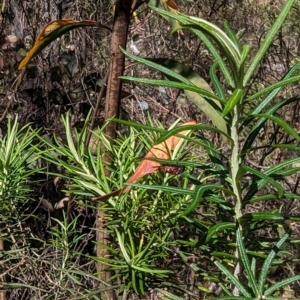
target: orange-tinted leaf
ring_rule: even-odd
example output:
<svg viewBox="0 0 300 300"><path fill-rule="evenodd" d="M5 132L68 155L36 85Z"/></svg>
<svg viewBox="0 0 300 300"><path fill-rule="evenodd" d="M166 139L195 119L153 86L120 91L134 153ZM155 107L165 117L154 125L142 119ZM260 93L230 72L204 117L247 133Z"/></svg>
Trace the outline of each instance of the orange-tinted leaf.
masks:
<svg viewBox="0 0 300 300"><path fill-rule="evenodd" d="M144 0L149 6L150 8L153 7L168 11L169 11L176 14L177 12L178 14L178 9L177 4L173 1L175 0ZM167 16L163 16L172 26L174 28L178 27L181 24L176 20Z"/></svg>
<svg viewBox="0 0 300 300"><path fill-rule="evenodd" d="M163 3L165 3L171 12L175 13L178 12L178 7L176 3L172 0L162 0Z"/></svg>
<svg viewBox="0 0 300 300"><path fill-rule="evenodd" d="M145 156L143 160L138 167L133 175L129 179L127 183L134 183L136 182L145 175L153 173L158 170L162 166L159 162L151 160L151 159L155 158L169 160L171 152L176 146L180 141L183 137L174 136L168 137L168 139L161 143L152 147L150 150ZM128 191L132 186L126 186L121 189L110 193L104 196L94 197L93 200L99 200L103 201L108 199L113 196L117 196ZM193 125L197 123L195 121L191 121L183 124L182 126L189 125ZM187 135L191 130L185 130L178 133L182 135Z"/></svg>
<svg viewBox="0 0 300 300"><path fill-rule="evenodd" d="M145 175L150 174L156 171L161 165L160 163L149 159L154 158L163 159L167 160L170 159L170 154L171 152L182 138L176 136L172 136L160 144L153 146L150 150L146 155L134 174L130 178L127 183L134 183ZM196 124L195 120L181 125L192 125ZM188 134L191 130L186 130L179 133L182 135ZM130 186L127 186L124 192L126 192Z"/></svg>
<svg viewBox="0 0 300 300"><path fill-rule="evenodd" d="M26 66L34 56L35 56L39 53L54 40L70 30L80 27L101 27L106 29L111 30L110 28L96 21L90 20L77 21L70 19L63 19L59 20L55 20L48 23L40 33L37 38L31 50L27 53L26 57L22 60L18 68L20 70Z"/></svg>

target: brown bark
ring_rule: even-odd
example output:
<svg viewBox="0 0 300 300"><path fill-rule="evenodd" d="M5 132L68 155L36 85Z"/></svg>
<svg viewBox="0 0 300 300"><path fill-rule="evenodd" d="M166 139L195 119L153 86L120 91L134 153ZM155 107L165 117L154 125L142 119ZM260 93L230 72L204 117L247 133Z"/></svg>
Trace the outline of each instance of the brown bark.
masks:
<svg viewBox="0 0 300 300"><path fill-rule="evenodd" d="M5 279L5 275L1 275L0 273L0 300L5 300L6 296L5 298L6 292L4 288ZM1 238L0 236L0 252L4 250L4 243L2 239ZM0 266L4 264L4 262L0 261ZM4 268L0 268L3 270L4 270ZM1 234L1 230L0 232Z"/></svg>
<svg viewBox="0 0 300 300"><path fill-rule="evenodd" d="M121 81L118 77L122 75L124 70L124 65L125 59L124 54L120 51L119 46L126 48L127 37L129 21L130 21L131 0L118 0L115 6L115 15L111 49L111 53L110 74L109 72L107 91L106 97L105 116L106 119L113 117L118 117L120 109L120 103ZM115 138L117 125L116 123L111 122L106 128L106 133L110 138Z"/></svg>
<svg viewBox="0 0 300 300"><path fill-rule="evenodd" d="M119 116L120 106L121 81L118 77L123 74L125 61L125 57L120 50L119 46L126 48L128 29L130 18L131 0L117 0L115 3L115 10L113 31L112 36L110 69L108 79L107 91L106 95L105 118L106 120L110 118ZM106 217L105 212L101 210L101 204L99 201L97 224L97 257L109 257L110 254L106 248L100 245L106 245L109 241L109 235L106 229ZM111 122L107 125L105 133L112 143L116 137L117 123ZM108 270L107 270L105 265L99 263L97 267L99 273L102 280L106 282L110 280L112 273ZM116 299L117 297L115 291L109 291L106 295L108 299ZM107 155L105 157L105 162L108 166L111 162L111 157ZM108 169L105 176L111 176Z"/></svg>

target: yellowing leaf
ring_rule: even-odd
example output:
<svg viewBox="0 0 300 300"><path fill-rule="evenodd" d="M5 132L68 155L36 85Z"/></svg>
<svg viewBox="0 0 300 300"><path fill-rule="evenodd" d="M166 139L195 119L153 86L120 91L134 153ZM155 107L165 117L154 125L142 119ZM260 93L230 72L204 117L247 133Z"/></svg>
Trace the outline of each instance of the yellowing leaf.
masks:
<svg viewBox="0 0 300 300"><path fill-rule="evenodd" d="M102 24L96 21L90 20L77 21L70 19L63 19L59 20L55 20L47 24L38 36L32 48L21 62L18 68L20 70L26 66L34 56L35 56L39 53L47 46L53 41L57 38L61 36L65 33L73 29L80 27L101 27L106 29L111 30L108 26Z"/></svg>

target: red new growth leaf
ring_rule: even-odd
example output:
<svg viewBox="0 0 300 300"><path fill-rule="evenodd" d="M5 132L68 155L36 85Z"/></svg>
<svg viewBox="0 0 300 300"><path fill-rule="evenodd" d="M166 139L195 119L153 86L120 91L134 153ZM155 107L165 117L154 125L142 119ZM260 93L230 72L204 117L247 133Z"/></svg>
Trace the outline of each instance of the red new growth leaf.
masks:
<svg viewBox="0 0 300 300"><path fill-rule="evenodd" d="M57 38L69 31L76 28L81 27L86 27L90 26L95 27L101 27L106 29L111 30L108 26L102 24L96 21L90 20L77 21L70 19L62 19L60 20L55 20L48 23L40 33L37 38L31 50L27 53L26 57L22 60L18 68L20 70L26 66L34 56L41 52L44 48Z"/></svg>
<svg viewBox="0 0 300 300"><path fill-rule="evenodd" d="M170 153L176 146L180 141L183 137L176 136L172 136L168 138L168 139L161 143L152 147L148 153L145 156L143 160L138 167L133 175L129 179L127 183L134 183L144 176L148 174L154 173L156 171L161 167L161 163L152 160L150 160L154 158L167 160L170 159ZM128 191L132 186L126 186L118 190L112 192L106 195L98 197L94 197L93 200L99 200L103 201L108 199L113 196L117 196ZM185 123L181 126L191 125L195 125L196 123L194 120L189 122ZM187 135L191 130L185 130L178 133L181 135Z"/></svg>

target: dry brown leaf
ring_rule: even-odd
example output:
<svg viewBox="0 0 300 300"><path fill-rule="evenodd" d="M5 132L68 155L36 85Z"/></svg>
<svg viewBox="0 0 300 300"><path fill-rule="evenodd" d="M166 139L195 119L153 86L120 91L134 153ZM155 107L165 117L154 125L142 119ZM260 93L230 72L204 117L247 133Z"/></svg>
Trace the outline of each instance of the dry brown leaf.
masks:
<svg viewBox="0 0 300 300"><path fill-rule="evenodd" d="M165 5L167 5L170 11L174 13L178 12L178 7L176 3L172 0L163 0L161 1L165 3Z"/></svg>
<svg viewBox="0 0 300 300"><path fill-rule="evenodd" d="M138 167L133 175L129 179L127 183L135 183L141 178L148 174L154 173L156 171L161 167L161 163L152 160L153 158L169 160L170 158L170 153L176 146L182 138L178 136L172 136L160 144L159 144L152 147L148 153L145 156L143 160ZM127 186L103 196L98 197L94 197L93 200L97 200L104 201L108 199L113 196L117 196L128 191L132 187L128 185ZM180 125L182 126L191 125L195 125L196 123L195 121L191 121ZM178 133L182 135L187 135L191 130L185 130Z"/></svg>
<svg viewBox="0 0 300 300"><path fill-rule="evenodd" d="M26 66L34 56L41 52L44 48L57 38L69 31L76 28L81 27L101 27L106 29L111 30L109 27L98 22L97 21L89 20L78 21L70 19L62 19L58 20L55 20L47 24L40 33L37 38L32 48L21 62L18 68L20 70Z"/></svg>

